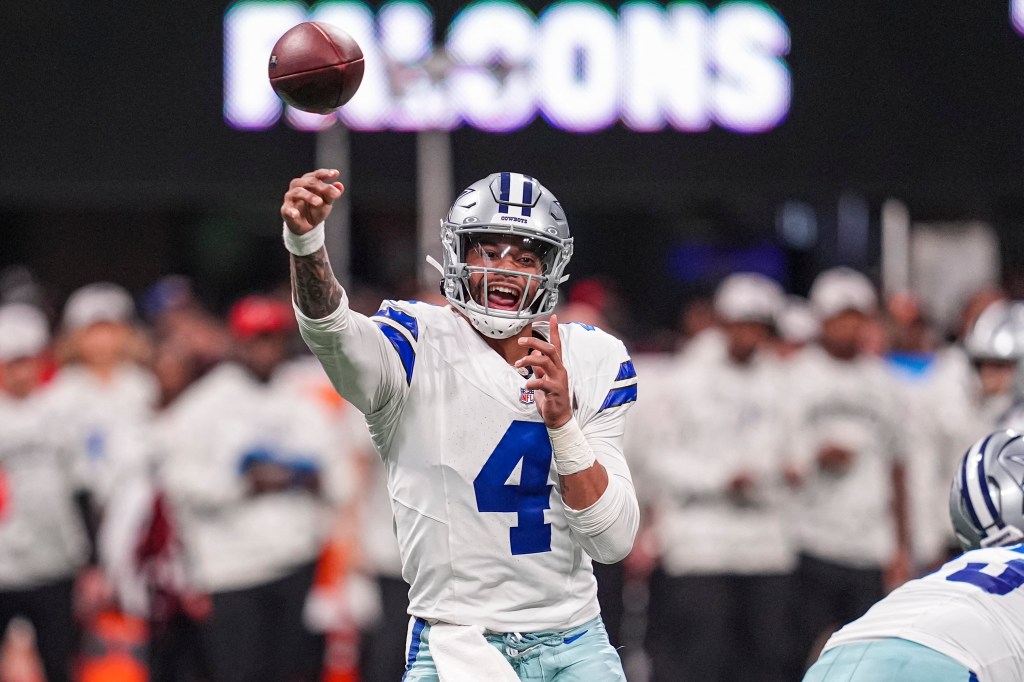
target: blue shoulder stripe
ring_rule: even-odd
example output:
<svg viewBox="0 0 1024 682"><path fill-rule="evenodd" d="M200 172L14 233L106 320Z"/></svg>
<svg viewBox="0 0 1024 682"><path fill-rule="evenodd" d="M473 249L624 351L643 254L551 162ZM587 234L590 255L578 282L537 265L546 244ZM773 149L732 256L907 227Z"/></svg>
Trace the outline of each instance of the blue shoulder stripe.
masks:
<svg viewBox="0 0 1024 682"><path fill-rule="evenodd" d="M619 381L636 377L636 372L633 364L631 360L626 360L620 364L618 372L614 381Z"/></svg>
<svg viewBox="0 0 1024 682"><path fill-rule="evenodd" d="M627 403L637 400L637 385L633 384L625 387L614 389L609 392L599 411L614 407L620 406Z"/></svg>
<svg viewBox="0 0 1024 682"><path fill-rule="evenodd" d="M383 334L391 343L398 353L406 373L407 382L411 384L411 380L413 373L415 362L415 351L410 341L399 331L393 327L383 322L375 321Z"/></svg>
<svg viewBox="0 0 1024 682"><path fill-rule="evenodd" d="M409 314L390 307L386 307L379 310L373 317L385 317L393 320L399 323L410 332L414 340L418 340L418 321Z"/></svg>

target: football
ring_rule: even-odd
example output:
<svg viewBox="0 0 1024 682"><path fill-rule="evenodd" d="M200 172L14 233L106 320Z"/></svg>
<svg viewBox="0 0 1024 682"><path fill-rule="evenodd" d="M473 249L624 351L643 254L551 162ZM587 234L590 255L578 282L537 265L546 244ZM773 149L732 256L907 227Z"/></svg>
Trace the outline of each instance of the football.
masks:
<svg viewBox="0 0 1024 682"><path fill-rule="evenodd" d="M306 22L297 25L282 35L271 52L268 67L268 74L272 88L283 101L293 107L310 113L327 114L348 102L357 91L364 73L363 53L354 39L338 27L322 22Z"/></svg>

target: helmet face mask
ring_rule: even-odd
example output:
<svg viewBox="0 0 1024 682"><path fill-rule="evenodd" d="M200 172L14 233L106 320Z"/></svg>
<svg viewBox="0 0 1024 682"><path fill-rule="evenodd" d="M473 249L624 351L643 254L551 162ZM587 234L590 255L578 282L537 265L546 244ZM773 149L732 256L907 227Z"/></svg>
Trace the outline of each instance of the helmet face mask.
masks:
<svg viewBox="0 0 1024 682"><path fill-rule="evenodd" d="M951 488L949 504L950 514L956 536L964 550L1010 544L1024 541L1024 437L1011 429L994 432L976 442L964 456Z"/></svg>
<svg viewBox="0 0 1024 682"><path fill-rule="evenodd" d="M567 279L564 270L572 254L572 241L563 211L554 196L535 179L516 173L494 173L470 186L458 197L441 224L441 238L443 251L442 292L453 307L462 312L479 332L491 338L508 338L517 334L533 320L551 314L557 304L559 284ZM490 301L489 293L498 281L520 290L515 305L499 305ZM526 262L506 265L508 253L521 254L530 253L540 267L535 269Z"/></svg>

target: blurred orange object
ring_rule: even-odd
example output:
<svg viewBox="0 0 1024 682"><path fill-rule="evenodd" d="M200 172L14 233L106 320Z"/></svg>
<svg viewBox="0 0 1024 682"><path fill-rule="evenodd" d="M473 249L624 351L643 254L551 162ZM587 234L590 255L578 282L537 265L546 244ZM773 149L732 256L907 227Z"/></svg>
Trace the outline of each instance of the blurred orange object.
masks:
<svg viewBox="0 0 1024 682"><path fill-rule="evenodd" d="M358 667L358 631L354 624L347 619L338 619L325 633L325 658L322 682L360 682ZM346 543L338 538L333 538L327 542L318 562L313 588L314 598L319 591L326 598L330 599L329 594L340 589L344 581L351 562L351 552Z"/></svg>
<svg viewBox="0 0 1024 682"><path fill-rule="evenodd" d="M78 678L79 682L148 682L148 677L146 648L148 639L148 627L144 620L113 611L104 611L98 615L86 629L80 669Z"/></svg>

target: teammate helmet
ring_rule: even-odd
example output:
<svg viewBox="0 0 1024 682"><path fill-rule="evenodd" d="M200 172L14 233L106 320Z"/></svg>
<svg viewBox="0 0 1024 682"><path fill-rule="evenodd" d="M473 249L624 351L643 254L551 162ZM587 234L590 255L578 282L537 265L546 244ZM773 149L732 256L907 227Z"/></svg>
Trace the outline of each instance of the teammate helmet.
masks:
<svg viewBox="0 0 1024 682"><path fill-rule="evenodd" d="M1015 362L1024 357L1024 303L1000 300L990 303L978 317L964 341L965 350L973 360Z"/></svg>
<svg viewBox="0 0 1024 682"><path fill-rule="evenodd" d="M1024 540L1024 435L1012 430L998 430L980 439L964 455L950 491L950 515L957 538L964 549L1005 545Z"/></svg>
<svg viewBox="0 0 1024 682"><path fill-rule="evenodd" d="M564 211L553 194L532 177L513 172L499 172L475 182L460 194L441 223L441 238L443 250L443 267L429 259L442 272L441 290L451 305L463 313L480 333L492 338L508 338L520 332L530 321L550 314L558 302L558 286L568 278L563 272L571 257L573 245ZM476 243L487 234L522 239L525 246L536 253L541 262L542 272L538 275L525 274L520 271L467 265L466 256ZM488 291L488 278L498 273L527 278L526 286L515 310L497 309L489 305L486 294L481 302L474 299L470 290L470 274L483 274L483 292ZM535 280L539 284L533 298L527 296Z"/></svg>

